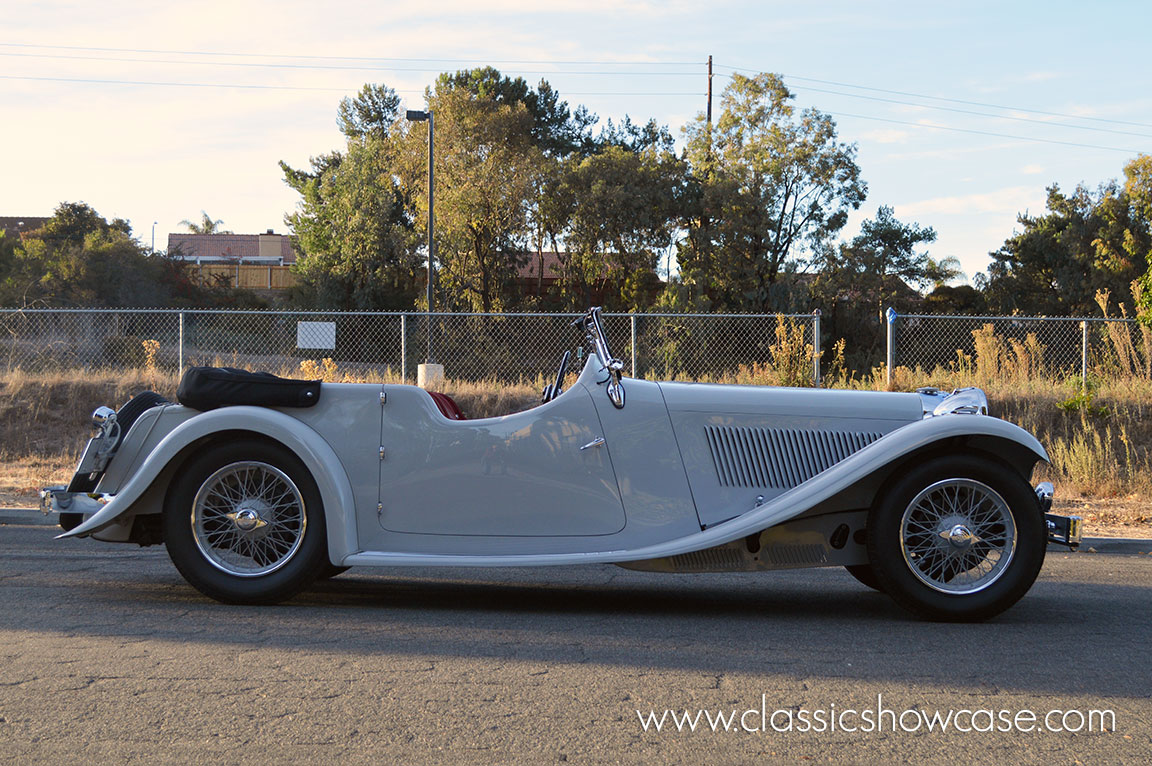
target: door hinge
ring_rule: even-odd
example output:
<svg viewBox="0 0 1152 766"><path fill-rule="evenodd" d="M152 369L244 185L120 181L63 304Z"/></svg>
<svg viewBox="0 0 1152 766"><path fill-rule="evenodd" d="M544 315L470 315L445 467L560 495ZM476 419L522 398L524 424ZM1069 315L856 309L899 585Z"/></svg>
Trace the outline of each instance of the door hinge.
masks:
<svg viewBox="0 0 1152 766"><path fill-rule="evenodd" d="M377 509L376 509L378 517L382 516L383 507L381 502L377 504Z"/></svg>
<svg viewBox="0 0 1152 766"><path fill-rule="evenodd" d="M386 396L387 398L386 392L382 386L379 396L381 406L386 405Z"/></svg>
<svg viewBox="0 0 1152 766"><path fill-rule="evenodd" d="M384 461L385 457L385 447L380 445L379 450L379 459Z"/></svg>

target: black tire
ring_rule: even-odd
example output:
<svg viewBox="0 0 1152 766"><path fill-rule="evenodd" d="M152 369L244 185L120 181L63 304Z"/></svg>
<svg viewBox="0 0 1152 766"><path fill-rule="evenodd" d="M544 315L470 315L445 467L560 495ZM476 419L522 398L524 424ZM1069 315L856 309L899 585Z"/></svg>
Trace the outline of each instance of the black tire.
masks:
<svg viewBox="0 0 1152 766"><path fill-rule="evenodd" d="M170 558L186 580L203 594L228 604L269 604L286 600L310 585L329 564L322 500L315 482L305 465L290 451L280 445L260 440L244 440L210 448L190 460L181 470L167 493L163 518L164 539Z"/></svg>
<svg viewBox="0 0 1152 766"><path fill-rule="evenodd" d="M170 403L167 399L152 391L143 391L135 395L117 411L117 423L120 432L112 452L113 456L119 448L131 427L143 413L155 406ZM67 488L71 492L87 493L95 491L103 472L94 474L74 475ZM67 531L79 524L74 518L82 518L81 514L61 514L60 524ZM72 527L67 527L64 523L71 523Z"/></svg>
<svg viewBox="0 0 1152 766"><path fill-rule="evenodd" d="M884 592L884 588L880 583L870 563L860 565L847 565L843 568L859 582L867 587L880 592Z"/></svg>
<svg viewBox="0 0 1152 766"><path fill-rule="evenodd" d="M1015 604L1030 589L1044 562L1047 532L1037 498L1025 480L1010 469L987 458L971 455L940 457L913 468L878 499L869 516L867 542L870 563L881 588L901 606L924 618L942 621L981 621L1000 613Z"/></svg>
<svg viewBox="0 0 1152 766"><path fill-rule="evenodd" d="M116 446L117 450L131 427L144 412L153 407L170 403L166 398L152 391L143 391L136 394L117 411L117 423L120 428L120 435Z"/></svg>
<svg viewBox="0 0 1152 766"><path fill-rule="evenodd" d="M319 580L327 580L335 577L349 570L351 567L334 565L326 561L318 573L316 579Z"/></svg>

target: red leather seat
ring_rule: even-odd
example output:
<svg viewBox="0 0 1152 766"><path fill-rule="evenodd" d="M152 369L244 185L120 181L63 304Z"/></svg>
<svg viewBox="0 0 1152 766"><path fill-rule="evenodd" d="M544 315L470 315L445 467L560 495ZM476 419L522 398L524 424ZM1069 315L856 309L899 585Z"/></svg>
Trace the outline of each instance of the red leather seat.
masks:
<svg viewBox="0 0 1152 766"><path fill-rule="evenodd" d="M447 395L439 392L432 392L428 392L433 399L441 413L447 418L451 420L462 420L466 419L462 412L454 400Z"/></svg>

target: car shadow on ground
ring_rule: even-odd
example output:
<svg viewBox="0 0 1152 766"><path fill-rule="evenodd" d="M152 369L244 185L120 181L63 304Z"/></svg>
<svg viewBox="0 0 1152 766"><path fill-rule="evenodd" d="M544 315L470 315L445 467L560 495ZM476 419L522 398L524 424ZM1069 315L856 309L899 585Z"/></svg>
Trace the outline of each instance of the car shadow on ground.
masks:
<svg viewBox="0 0 1152 766"><path fill-rule="evenodd" d="M941 678L941 667L949 666L948 683L1029 692L1145 696L1150 664L1143 643L1152 626L1148 616L1149 588L1133 585L1073 582L1045 575L1017 606L983 624L945 624L915 620L882 594L866 589L841 570L741 574L669 575L632 572L608 566L521 570L356 570L317 584L283 606L224 606L202 597L169 567L158 566L148 574L127 569L100 572L76 589L48 588L59 602L19 615L13 628L85 636L126 636L214 645L380 655L501 658L542 663L593 663L622 668L669 668L704 671L858 678L899 683Z"/></svg>

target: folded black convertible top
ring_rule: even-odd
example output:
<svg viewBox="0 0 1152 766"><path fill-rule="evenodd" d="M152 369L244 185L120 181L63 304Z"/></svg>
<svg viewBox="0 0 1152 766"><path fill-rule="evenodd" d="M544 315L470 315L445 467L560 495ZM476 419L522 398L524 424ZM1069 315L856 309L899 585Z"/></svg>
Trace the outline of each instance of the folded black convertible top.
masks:
<svg viewBox="0 0 1152 766"><path fill-rule="evenodd" d="M273 407L311 407L318 402L321 389L321 381L282 378L267 372L253 372L239 369L222 367L192 367L183 375L177 391L177 399L183 405L203 411L227 406L242 405Z"/></svg>

